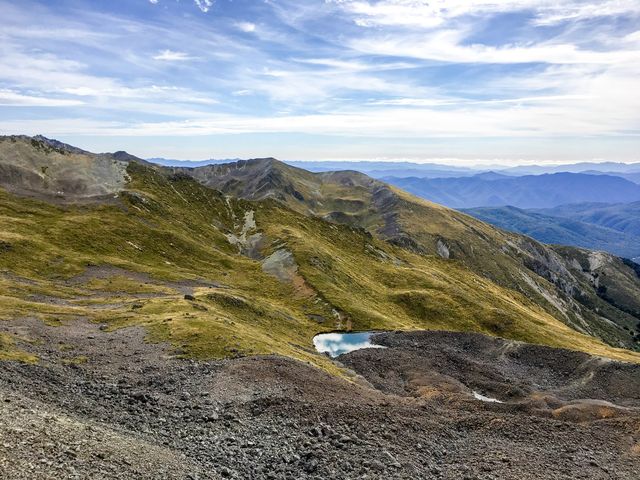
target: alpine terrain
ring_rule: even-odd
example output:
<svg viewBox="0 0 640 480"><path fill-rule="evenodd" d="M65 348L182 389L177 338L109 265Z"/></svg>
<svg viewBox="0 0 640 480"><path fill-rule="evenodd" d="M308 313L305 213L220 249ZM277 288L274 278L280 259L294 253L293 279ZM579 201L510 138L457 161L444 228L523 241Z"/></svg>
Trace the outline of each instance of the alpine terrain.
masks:
<svg viewBox="0 0 640 480"><path fill-rule="evenodd" d="M418 198L356 171L311 172L267 158L188 168L158 166L123 152L97 155L44 137L8 136L0 138L0 433L0 478L541 478L638 478L640 465L640 268L634 262L605 253L564 246L549 246L520 234L503 231L465 214ZM344 332L371 332L369 347L331 356L316 348L324 338L339 339Z"/></svg>

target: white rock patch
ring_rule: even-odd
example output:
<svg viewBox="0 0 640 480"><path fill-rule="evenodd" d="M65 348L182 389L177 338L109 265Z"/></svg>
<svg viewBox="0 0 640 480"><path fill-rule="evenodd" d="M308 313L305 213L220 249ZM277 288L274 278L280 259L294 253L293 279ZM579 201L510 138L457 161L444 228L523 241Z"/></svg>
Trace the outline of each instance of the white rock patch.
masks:
<svg viewBox="0 0 640 480"><path fill-rule="evenodd" d="M471 391L475 399L485 402L492 403L505 403L497 399L485 396L475 391Z"/></svg>

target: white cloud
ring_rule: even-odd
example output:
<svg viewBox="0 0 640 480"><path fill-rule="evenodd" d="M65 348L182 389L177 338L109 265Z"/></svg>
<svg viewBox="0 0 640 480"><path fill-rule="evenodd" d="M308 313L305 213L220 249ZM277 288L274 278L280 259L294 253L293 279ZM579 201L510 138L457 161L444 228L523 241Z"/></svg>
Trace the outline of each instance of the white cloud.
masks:
<svg viewBox="0 0 640 480"><path fill-rule="evenodd" d="M13 88L0 90L0 105L29 106L69 107L82 105L88 119L95 115L97 111L105 111L145 113L157 114L172 118L197 118L220 102L209 92L203 93L182 86L148 84L132 86L125 84L123 80L84 73L89 67L79 62L66 60L50 54L24 54L14 48L3 52L0 46L0 81Z"/></svg>
<svg viewBox="0 0 640 480"><path fill-rule="evenodd" d="M168 49L160 52L156 55L152 57L154 60L167 61L186 61L191 60L195 58L186 53L178 51L173 51Z"/></svg>
<svg viewBox="0 0 640 480"><path fill-rule="evenodd" d="M382 78L375 75L375 67L371 67L370 72L365 69L359 70L352 65L331 65L329 62L319 64L325 67L320 73L316 68L303 67L295 69L288 63L277 66L280 68L268 68L261 71L249 71L247 77L242 79L242 83L247 89L267 95L274 101L285 103L287 108L308 104L314 106L317 110L325 102L336 102L340 96L356 92L372 94L399 95L426 95L430 92L409 80L401 82Z"/></svg>
<svg viewBox="0 0 640 480"><path fill-rule="evenodd" d="M601 17L619 16L624 17L635 16L640 15L640 3L636 0L603 0L595 2L596 1L576 2L577 1L564 2L566 5L558 4L554 5L546 9L542 9L538 14L534 23L541 26L550 25L555 25L567 21L576 21Z"/></svg>
<svg viewBox="0 0 640 480"><path fill-rule="evenodd" d="M249 22L237 22L235 25L238 29L246 33L251 33L255 31L257 26L253 23Z"/></svg>
<svg viewBox="0 0 640 480"><path fill-rule="evenodd" d="M354 60L344 60L329 58L298 58L294 61L301 63L326 67L333 69L340 70L357 72L360 71L384 71L393 70L414 68L418 66L416 63L402 62L380 62L370 63Z"/></svg>
<svg viewBox="0 0 640 480"><path fill-rule="evenodd" d="M465 41L470 32L463 29L448 29L427 34L417 33L402 33L395 35L377 35L360 37L351 40L350 47L362 53L455 63L500 63L505 64L514 63L551 63L562 64L581 63L610 64L640 61L640 49L604 51L582 49L570 43L557 43L550 41L540 43L506 44L499 47L481 44L466 44Z"/></svg>
<svg viewBox="0 0 640 480"><path fill-rule="evenodd" d="M640 30L631 33L627 35L623 38L623 41L629 43L634 44L640 47Z"/></svg>
<svg viewBox="0 0 640 480"><path fill-rule="evenodd" d="M84 10L75 17L52 9L45 15L13 14L0 35L0 105L68 107L83 104L83 118L69 118L70 113L38 111L31 121L7 112L1 116L0 130L57 135L213 135L227 133L298 133L340 136L413 139L444 138L602 136L640 135L640 31L602 17L640 10L640 2L602 0L594 10L595 1L543 0L409 0L306 2L278 0L273 18L251 17L258 25L238 20L236 24L200 15L170 16L163 25L127 16ZM528 10L516 27L510 22L499 35L485 36L494 14ZM163 62L178 62L187 72L178 72ZM0 0L0 9L7 18L12 11ZM579 20L599 16L598 20L582 26ZM208 10L215 2L200 2L196 5ZM195 4L183 1L183 7L193 13ZM168 46L194 53L159 49ZM238 35L233 28L256 35ZM185 61L197 59L197 69Z"/></svg>
<svg viewBox="0 0 640 480"><path fill-rule="evenodd" d="M431 107L465 106L478 105L486 105L484 106L507 104L517 104L519 105L545 102L554 102L578 100L590 100L595 97L584 95L550 95L548 96L518 97L512 98L481 100L472 100L460 98L446 99L414 98L405 98L377 100L368 102L368 105L379 106L387 105L392 106Z"/></svg>
<svg viewBox="0 0 640 480"><path fill-rule="evenodd" d="M49 53L35 52L24 52L11 43L6 43L0 47L0 79L6 84L10 84L14 87L46 91L50 92L67 88L80 88L89 85L96 89L107 90L116 88L120 85L116 80L105 77L100 77L84 73L85 65L80 62L63 58Z"/></svg>
<svg viewBox="0 0 640 480"><path fill-rule="evenodd" d="M635 15L640 14L640 3L636 0L473 0L326 0L328 2L336 5L353 16L353 20L356 24L364 27L385 26L401 26L422 29L440 26L448 20L469 15L473 16L524 11L533 12L535 16L534 25L550 25L569 20L573 21L597 17Z"/></svg>
<svg viewBox="0 0 640 480"><path fill-rule="evenodd" d="M640 135L640 121L637 114L640 108L640 98L626 95L633 81L609 83L608 78L594 77L581 87L581 91L594 92L590 98L575 97L557 98L553 96L503 105L468 104L454 105L444 109L437 107L376 106L333 113L300 115L245 116L224 114L208 115L181 121L171 121L92 124L79 126L78 122L37 120L0 123L0 129L49 132L55 134L73 134L144 136L187 136L247 133L300 133L363 137L420 139L427 138L482 138L487 137L516 138L528 137L535 138L607 136Z"/></svg>
<svg viewBox="0 0 640 480"><path fill-rule="evenodd" d="M199 8L202 12L207 13L213 5L214 1L215 0L194 0L195 5ZM150 3L155 5L159 3L159 0L149 0Z"/></svg>
<svg viewBox="0 0 640 480"><path fill-rule="evenodd" d="M10 89L0 89L0 105L4 106L25 107L66 107L83 105L84 101L68 99L37 96L24 94Z"/></svg>
<svg viewBox="0 0 640 480"><path fill-rule="evenodd" d="M214 3L213 0L194 0L194 1L196 5L202 12L207 13L210 9Z"/></svg>

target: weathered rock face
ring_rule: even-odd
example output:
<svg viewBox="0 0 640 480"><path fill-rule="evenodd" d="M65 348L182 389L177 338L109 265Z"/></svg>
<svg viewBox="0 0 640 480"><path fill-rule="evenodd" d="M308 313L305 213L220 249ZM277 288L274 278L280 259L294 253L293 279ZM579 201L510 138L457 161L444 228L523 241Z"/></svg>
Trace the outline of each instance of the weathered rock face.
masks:
<svg viewBox="0 0 640 480"><path fill-rule="evenodd" d="M445 242L443 242L440 238L437 242L437 251L439 256L445 259L449 259L450 257L450 252L448 247Z"/></svg>
<svg viewBox="0 0 640 480"><path fill-rule="evenodd" d="M265 259L262 264L262 270L284 282L292 282L297 272L298 268L292 253L285 249L279 249Z"/></svg>
<svg viewBox="0 0 640 480"><path fill-rule="evenodd" d="M517 245L521 252L525 255L524 260L525 267L554 284L565 294L572 296L579 290L578 280L572 275L567 267L567 262L557 253L539 243L522 236Z"/></svg>
<svg viewBox="0 0 640 480"><path fill-rule="evenodd" d="M48 198L60 201L80 201L115 195L125 188L128 178L126 171L129 161L143 161L122 152L115 154L93 154L57 141L39 137L28 137L13 136L0 138L0 186L16 194Z"/></svg>
<svg viewBox="0 0 640 480"><path fill-rule="evenodd" d="M261 249L266 241L264 235L256 230L256 224L253 209L245 212L244 217L242 220L242 225L236 225L236 231L231 233L226 234L227 241L237 247L239 253L253 259L260 259L262 256Z"/></svg>

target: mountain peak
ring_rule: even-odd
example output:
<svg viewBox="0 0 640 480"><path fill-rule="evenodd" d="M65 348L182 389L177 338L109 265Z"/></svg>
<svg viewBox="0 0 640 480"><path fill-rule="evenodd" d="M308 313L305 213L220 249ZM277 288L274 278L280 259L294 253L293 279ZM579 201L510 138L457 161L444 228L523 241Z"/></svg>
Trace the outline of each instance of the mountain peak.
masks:
<svg viewBox="0 0 640 480"><path fill-rule="evenodd" d="M89 152L54 139L51 139L42 135L29 136L25 135L12 135L8 136L0 136L0 141L8 141L12 143L20 143L29 144L34 148L42 150L54 150L62 154L72 153L77 154L89 154Z"/></svg>
<svg viewBox="0 0 640 480"><path fill-rule="evenodd" d="M116 151L116 152L105 154L103 154L109 156L114 159L125 162L131 162L133 161L146 164L150 164L147 161L133 155L125 151Z"/></svg>
<svg viewBox="0 0 640 480"><path fill-rule="evenodd" d="M32 137L32 141L40 142L40 143L58 151L62 153L89 154L89 152L79 148L54 139L51 139L42 135L37 135Z"/></svg>
<svg viewBox="0 0 640 480"><path fill-rule="evenodd" d="M227 166L230 168L234 168L240 169L247 168L266 169L270 169L276 167L285 166L287 165L273 157L263 157L259 158L255 158L236 161L218 165L214 165L221 167Z"/></svg>
<svg viewBox="0 0 640 480"><path fill-rule="evenodd" d="M267 164L271 165L276 164L283 164L285 163L273 157L261 157L259 158L255 158L246 160L246 162L260 164ZM240 161L236 163L242 163L242 160L240 160Z"/></svg>
<svg viewBox="0 0 640 480"><path fill-rule="evenodd" d="M73 201L83 201L93 198L110 196L123 189L127 181L126 162L118 159L120 155L104 154L98 155L41 135L35 136L16 136L0 137L0 186L16 194L54 199L64 202Z"/></svg>

